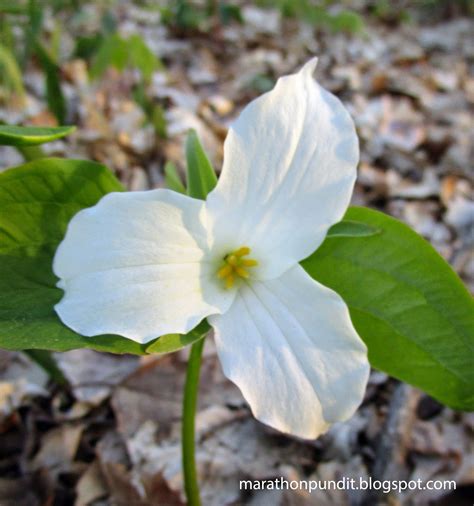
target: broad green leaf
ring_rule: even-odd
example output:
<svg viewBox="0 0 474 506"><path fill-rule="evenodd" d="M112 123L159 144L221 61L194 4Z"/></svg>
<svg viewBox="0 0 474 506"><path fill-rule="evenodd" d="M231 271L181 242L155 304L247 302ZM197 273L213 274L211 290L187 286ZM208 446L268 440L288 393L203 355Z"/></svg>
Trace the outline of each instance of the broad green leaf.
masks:
<svg viewBox="0 0 474 506"><path fill-rule="evenodd" d="M344 220L338 223L337 223L330 228L328 232L327 237L366 237L377 234L381 232L381 230L363 223L355 221L349 220Z"/></svg>
<svg viewBox="0 0 474 506"><path fill-rule="evenodd" d="M9 125L0 125L0 145L21 146L33 146L53 141L59 139L68 135L76 130L74 126L46 127L13 126Z"/></svg>
<svg viewBox="0 0 474 506"><path fill-rule="evenodd" d="M470 410L474 409L474 303L466 288L451 268L427 242L404 224L382 213L364 208L350 208L344 219L361 223L380 230L379 234L362 237L329 237L317 251L301 264L314 279L338 292L348 304L355 328L368 346L370 362L374 367L421 389L452 408Z"/></svg>
<svg viewBox="0 0 474 506"><path fill-rule="evenodd" d="M187 177L187 183L188 195L196 198L205 199L207 195L217 185L217 177L213 168L194 130L190 130L186 140Z"/></svg>
<svg viewBox="0 0 474 506"><path fill-rule="evenodd" d="M205 337L210 329L210 327L206 320L203 320L198 326L185 335L177 334L173 334L165 335L154 341L146 347L146 353L167 353L176 351L189 345Z"/></svg>
<svg viewBox="0 0 474 506"><path fill-rule="evenodd" d="M118 353L145 353L144 346L119 336L101 336L90 338L80 336L62 324L52 308L61 299L63 291L55 287L57 280L52 271L52 261L57 245L62 239L69 221L80 209L94 205L103 195L111 191L122 191L122 186L109 170L100 164L86 161L54 159L41 159L7 171L0 174L0 347L8 349L45 349L59 351L88 347L93 349Z"/></svg>
<svg viewBox="0 0 474 506"><path fill-rule="evenodd" d="M179 193L186 194L186 189L181 180L176 167L172 162L168 161L165 165L164 169L165 175L165 180L166 186L170 189L175 191Z"/></svg>
<svg viewBox="0 0 474 506"><path fill-rule="evenodd" d="M57 246L63 237L68 223L74 214L83 208L93 206L105 193L124 190L119 182L106 167L93 162L50 158L35 161L0 174L0 348L15 350L42 350L65 351L78 348L90 348L100 351L137 354L170 352L177 350L202 338L210 327L204 321L187 335L170 334L162 336L153 342L141 345L131 340L115 335L88 337L81 336L62 324L54 311L54 306L61 298L64 292L56 287L57 280L52 271L52 261Z"/></svg>

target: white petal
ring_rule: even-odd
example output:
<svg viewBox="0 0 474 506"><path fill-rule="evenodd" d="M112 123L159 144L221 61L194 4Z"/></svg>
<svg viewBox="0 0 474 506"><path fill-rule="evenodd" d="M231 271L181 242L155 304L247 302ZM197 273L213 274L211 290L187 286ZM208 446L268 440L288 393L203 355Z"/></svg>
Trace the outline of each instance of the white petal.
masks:
<svg viewBox="0 0 474 506"><path fill-rule="evenodd" d="M300 266L295 266L278 279L253 283L242 287L230 309L224 314L210 317L209 322L215 327L217 350L226 376L238 385L256 417L261 421L281 431L307 438L314 438L327 430L329 424L348 419L354 412L362 401L370 370L365 346L353 328L346 305L336 293L311 279Z"/></svg>
<svg viewBox="0 0 474 506"><path fill-rule="evenodd" d="M146 342L166 333L186 333L207 315L227 310L235 293L224 290L215 275L215 265L206 262L206 233L201 223L202 202L167 190L156 190L145 192L115 193L107 195L94 207L81 211L71 220L65 238L57 250L53 267L55 273L60 279L58 284L66 293L55 308L62 321L80 334L90 336L109 333L122 335L138 342Z"/></svg>
<svg viewBox="0 0 474 506"><path fill-rule="evenodd" d="M208 197L207 205L216 249L221 253L245 245L251 247L253 256L260 261L259 278L266 279L277 276L313 252L322 242L330 226L341 219L349 203L355 179L359 153L357 137L352 119L339 100L316 83L312 75L316 65L316 58L305 65L299 73L279 79L274 89L250 103L230 129L224 145L224 167L217 186Z"/></svg>

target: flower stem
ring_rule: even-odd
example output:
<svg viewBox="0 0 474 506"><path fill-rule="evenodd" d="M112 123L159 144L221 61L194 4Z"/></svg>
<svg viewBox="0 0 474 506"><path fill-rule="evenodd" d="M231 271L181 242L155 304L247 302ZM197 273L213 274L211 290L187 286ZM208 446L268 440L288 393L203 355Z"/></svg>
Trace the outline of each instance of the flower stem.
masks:
<svg viewBox="0 0 474 506"><path fill-rule="evenodd" d="M184 486L189 506L201 506L195 461L195 419L198 391L201 360L205 339L203 338L192 345L187 367L186 380L184 389L183 408L182 435L182 456L184 480Z"/></svg>

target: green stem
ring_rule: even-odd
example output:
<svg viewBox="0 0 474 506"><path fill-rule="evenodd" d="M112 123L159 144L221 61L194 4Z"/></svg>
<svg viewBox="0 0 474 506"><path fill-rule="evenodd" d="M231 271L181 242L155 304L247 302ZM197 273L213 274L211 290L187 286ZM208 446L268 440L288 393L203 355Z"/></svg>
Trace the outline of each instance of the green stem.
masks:
<svg viewBox="0 0 474 506"><path fill-rule="evenodd" d="M187 497L189 506L201 506L195 461L195 419L198 391L201 360L205 339L204 337L192 345L187 367L186 380L184 389L183 408L182 435L182 456L185 492Z"/></svg>
<svg viewBox="0 0 474 506"><path fill-rule="evenodd" d="M60 368L58 366L56 362L51 353L45 350L40 350L33 349L29 350L24 350L24 353L46 371L52 380L56 382L58 385L63 386L67 385L68 383Z"/></svg>
<svg viewBox="0 0 474 506"><path fill-rule="evenodd" d="M43 158L46 156L44 152L40 146L17 146L17 150L21 153L26 162L34 160L41 158Z"/></svg>

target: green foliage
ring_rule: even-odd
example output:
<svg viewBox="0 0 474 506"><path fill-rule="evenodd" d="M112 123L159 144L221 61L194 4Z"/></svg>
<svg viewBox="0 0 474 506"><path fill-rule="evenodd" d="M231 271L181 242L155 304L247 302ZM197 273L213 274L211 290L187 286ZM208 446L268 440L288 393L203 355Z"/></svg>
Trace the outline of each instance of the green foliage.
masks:
<svg viewBox="0 0 474 506"><path fill-rule="evenodd" d="M199 29L208 16L206 12L202 9L195 5L191 2L186 0L179 0L174 4L176 4L175 17L175 22L177 26L181 28L192 29ZM174 3L172 1L171 5Z"/></svg>
<svg viewBox="0 0 474 506"><path fill-rule="evenodd" d="M100 338L93 342L71 331L60 322L52 307L62 298L62 291L55 287L57 280L52 271L52 261L55 250L65 233L68 222L78 210L94 205L106 192L122 190L121 185L106 168L94 162L53 159L43 159L3 172L0 176L0 289L1 296L0 313L0 346L9 349L47 349L61 351L81 347L109 350L114 347L118 353L140 351L140 346L122 338Z"/></svg>
<svg viewBox="0 0 474 506"><path fill-rule="evenodd" d="M363 19L359 15L354 12L346 10L343 10L334 15L329 15L325 20L327 24L334 32L338 32L359 33L363 31L364 25Z"/></svg>
<svg viewBox="0 0 474 506"><path fill-rule="evenodd" d="M78 348L87 348L115 353L145 354L150 352L159 353L174 351L202 338L207 329L205 322L186 335L168 334L144 346L121 336L110 335L84 337L64 326L55 313L54 306L64 294L56 285L57 280L52 271L53 256L72 216L82 209L94 205L105 193L124 190L119 182L105 166L93 162L50 158L35 161L0 174L0 347L12 350L42 350L65 351Z"/></svg>
<svg viewBox="0 0 474 506"><path fill-rule="evenodd" d="M25 11L25 4L20 2L19 0L0 0L0 14L23 14Z"/></svg>
<svg viewBox="0 0 474 506"><path fill-rule="evenodd" d="M45 74L46 92L46 97L49 109L51 110L60 124L65 122L66 116L66 102L61 87L61 69L57 63L39 41L35 41L34 47L34 51Z"/></svg>
<svg viewBox="0 0 474 506"><path fill-rule="evenodd" d="M91 60L99 50L103 42L104 38L102 34L97 33L92 35L80 36L76 39L76 43L74 53L74 57L79 58L86 60Z"/></svg>
<svg viewBox="0 0 474 506"><path fill-rule="evenodd" d="M21 56L5 54L5 50L0 49L0 75L4 75L7 80L14 83L14 87L18 90L23 89L20 67L25 67L32 55L34 55L43 71L45 76L46 97L48 105L60 124L65 122L66 110L66 105L61 86L61 71L56 59L40 40L43 23L43 7L35 0L30 0L26 3L18 4L17 9L5 11L11 15L22 14L27 21L26 23L17 22L22 27L24 47ZM52 49L58 49L59 44L60 29L58 25L52 36L53 45ZM9 26L6 19L2 19L4 26ZM15 61L18 56L19 64ZM5 68L2 68L2 60Z"/></svg>
<svg viewBox="0 0 474 506"><path fill-rule="evenodd" d="M121 72L128 67L137 69L141 75L141 81L133 88L133 97L143 110L149 123L152 124L158 136L162 138L167 138L166 120L161 105L149 98L146 92L146 86L150 81L154 71L163 67L161 61L154 55L140 36L136 34L126 39L121 38L117 33L109 33L109 34L86 38L79 40L76 49L76 53L92 59L90 74L92 78L100 78L108 68L113 67Z"/></svg>
<svg viewBox="0 0 474 506"><path fill-rule="evenodd" d="M82 47L76 48L76 52L79 51L93 53L94 49L97 53L93 56L90 72L92 78L100 78L109 67L113 67L122 72L127 66L138 69L141 74L144 81L147 82L151 79L153 72L157 69L162 67L160 60L153 54L140 35L133 35L127 39L123 39L116 32L109 35L102 37L100 43L95 38L86 42L82 41Z"/></svg>
<svg viewBox="0 0 474 506"><path fill-rule="evenodd" d="M374 0L369 5L369 14L373 16L378 20L393 25L409 22L424 22L428 19L430 23L434 23L461 16L469 17L474 15L474 3L470 0L415 0L411 2L395 2L388 0Z"/></svg>
<svg viewBox="0 0 474 506"><path fill-rule="evenodd" d="M185 335L177 334L170 334L162 337L154 341L146 347L146 353L168 353L176 351L196 342L205 337L209 331L210 327L206 320L204 320L191 331Z"/></svg>
<svg viewBox="0 0 474 506"><path fill-rule="evenodd" d="M16 94L20 97L24 97L24 89L21 71L16 61L14 56L10 50L0 44L0 85L5 91L6 98L9 98L12 93Z"/></svg>
<svg viewBox="0 0 474 506"><path fill-rule="evenodd" d="M272 89L275 85L275 79L263 74L257 74L250 80L247 86L250 89L260 94L266 93Z"/></svg>
<svg viewBox="0 0 474 506"><path fill-rule="evenodd" d="M164 169L165 175L165 180L166 186L170 189L179 193L185 194L187 193L186 188L183 184L180 177L176 167L172 162L168 161L165 165Z"/></svg>
<svg viewBox="0 0 474 506"><path fill-rule="evenodd" d="M407 10L399 6L394 4L388 0L376 0L372 5L370 11L375 17L383 21L390 22L410 21L410 16Z"/></svg>
<svg viewBox="0 0 474 506"><path fill-rule="evenodd" d="M186 144L187 174L187 190L189 195L195 198L205 199L207 195L217 185L217 178L214 170L203 148L195 131L190 129L187 137Z"/></svg>
<svg viewBox="0 0 474 506"><path fill-rule="evenodd" d="M329 237L317 251L301 264L314 279L338 292L347 303L356 329L367 345L371 364L390 375L420 388L445 404L456 409L474 409L474 370L472 363L474 344L474 303L463 284L450 267L426 241L405 225L387 215L365 208L350 208L344 220L356 221L381 230L381 233L366 237Z"/></svg>
<svg viewBox="0 0 474 506"><path fill-rule="evenodd" d="M146 44L141 36L134 34L127 41L127 45L129 53L129 60L130 64L136 67L141 73L146 82L150 80L153 73L159 65L159 61L155 55L151 51Z"/></svg>
<svg viewBox="0 0 474 506"><path fill-rule="evenodd" d="M218 13L220 21L224 25L228 25L234 21L239 23L243 23L243 18L239 6L226 3L228 2L219 2L218 9Z"/></svg>
<svg viewBox="0 0 474 506"><path fill-rule="evenodd" d="M116 17L111 10L106 10L101 19L101 25L102 29L105 34L111 34L116 32L117 28L117 21Z"/></svg>
<svg viewBox="0 0 474 506"><path fill-rule="evenodd" d="M43 350L24 350L31 360L37 363L43 370L47 372L51 379L55 381L59 385L66 385L67 381L50 352Z"/></svg>
<svg viewBox="0 0 474 506"><path fill-rule="evenodd" d="M42 69L45 79L46 99L50 110L55 116L59 124L64 124L68 107L61 88L61 71L59 59L62 31L61 24L57 23L52 31L45 32L43 28L44 6L64 15L69 11L77 11L80 6L78 0L29 0L17 4L13 9L10 4L6 5L8 16L0 15L0 83L4 90L3 95L8 99L13 90L20 94L24 93L20 68L25 68L33 56ZM162 107L147 96L146 89L156 69L162 68L161 62L148 47L142 37L136 33L125 40L116 32L117 26L116 15L107 8L101 17L100 32L77 37L73 56L86 59L91 63L90 74L92 78L100 78L108 68L113 67L121 72L127 68L138 69L141 78L134 92L147 117L160 137L166 138L166 121ZM23 48L14 56L10 48L14 41L11 28L13 24L23 32L20 38L23 42Z"/></svg>
<svg viewBox="0 0 474 506"><path fill-rule="evenodd" d="M1 14L1 7L0 10L0 46L3 46L9 50L12 51L15 45L15 37L13 28L11 24L8 19L8 17Z"/></svg>
<svg viewBox="0 0 474 506"><path fill-rule="evenodd" d="M174 1L170 0L165 6L161 8L161 17L164 23L173 27L185 30L209 31L216 22L225 25L235 22L242 23L243 19L239 6L225 1L215 1L202 2L190 0L182 0Z"/></svg>
<svg viewBox="0 0 474 506"><path fill-rule="evenodd" d="M127 42L118 35L117 34L113 34L104 39L93 59L90 72L92 78L98 78L111 66L115 68L119 71L123 71L128 63L129 55L128 56Z"/></svg>
<svg viewBox="0 0 474 506"><path fill-rule="evenodd" d="M73 132L76 128L73 126L47 127L39 127L0 125L0 145L21 146L35 146L56 140L66 136Z"/></svg>
<svg viewBox="0 0 474 506"><path fill-rule="evenodd" d="M146 116L148 122L153 126L156 133L160 138L167 139L167 124L164 110L160 103L157 103L147 95L145 83L142 81L135 86L132 93L135 101L142 109Z"/></svg>
<svg viewBox="0 0 474 506"><path fill-rule="evenodd" d="M342 222L332 227L323 245L301 264L311 276L340 294L348 304L355 327L368 346L370 362L373 366L422 389L442 402L456 409L474 409L472 356L474 345L474 302L458 277L430 245L405 225L379 212L362 208L350 208ZM62 296L51 268L53 256L71 218L78 210L93 205L108 191L121 191L121 185L104 166L91 162L43 159L0 174L0 346L9 349L48 349L60 351L85 347L117 353L161 353L173 351L202 339L209 327L205 321L185 336L167 334L144 346L116 335L83 337L64 326L52 309ZM204 199L216 184L216 176L195 133L191 130L186 145L188 183L188 195ZM176 170L168 164L167 183L183 192Z"/></svg>
<svg viewBox="0 0 474 506"><path fill-rule="evenodd" d="M128 60L127 42L118 35L117 34L113 34L104 39L93 59L90 71L91 76L94 80L102 76L105 71L110 67L115 67L120 73L124 70L127 64Z"/></svg>
<svg viewBox="0 0 474 506"><path fill-rule="evenodd" d="M22 63L23 69L27 65L31 56L34 52L35 44L40 38L43 25L43 12L37 0L28 0L25 12L28 21L26 25L24 25L24 43Z"/></svg>
<svg viewBox="0 0 474 506"><path fill-rule="evenodd" d="M350 33L359 33L364 27L363 19L357 13L347 10L340 10L332 12L330 8L333 2L329 0L317 2L310 0L279 0L275 1L269 0L261 0L257 3L265 7L275 7L279 9L284 17L297 18L315 26L326 27L336 32L343 31Z"/></svg>
<svg viewBox="0 0 474 506"><path fill-rule="evenodd" d="M381 233L381 230L365 223L351 220L344 220L332 226L327 233L327 237L366 237L380 233Z"/></svg>

